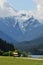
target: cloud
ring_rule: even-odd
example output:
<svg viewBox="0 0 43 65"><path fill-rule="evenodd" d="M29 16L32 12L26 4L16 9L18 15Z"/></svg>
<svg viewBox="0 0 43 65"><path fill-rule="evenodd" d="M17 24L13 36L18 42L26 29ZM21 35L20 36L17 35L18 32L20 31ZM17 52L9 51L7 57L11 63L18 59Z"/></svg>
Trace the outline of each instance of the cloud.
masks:
<svg viewBox="0 0 43 65"><path fill-rule="evenodd" d="M35 16L40 19L43 19L43 0L33 0L36 4L36 8L37 8L35 12L36 13Z"/></svg>
<svg viewBox="0 0 43 65"><path fill-rule="evenodd" d="M3 8L3 4L8 0L0 0L0 7Z"/></svg>
<svg viewBox="0 0 43 65"><path fill-rule="evenodd" d="M12 16L16 15L16 12L11 6L8 2L7 0L0 0L0 17L3 17Z"/></svg>
<svg viewBox="0 0 43 65"><path fill-rule="evenodd" d="M32 0L37 4L43 5L41 4L43 4L43 0Z"/></svg>
<svg viewBox="0 0 43 65"><path fill-rule="evenodd" d="M6 17L4 16L10 16L17 15L17 12L15 11L14 10L11 6L13 6L9 4L8 1L9 0L0 0L0 16ZM43 0L33 0L36 5L36 11L32 12L33 11L29 11L30 15L34 15L35 17L39 19L43 19ZM19 11L21 12L18 12L18 14L22 13L26 13L28 16L28 12L23 11Z"/></svg>

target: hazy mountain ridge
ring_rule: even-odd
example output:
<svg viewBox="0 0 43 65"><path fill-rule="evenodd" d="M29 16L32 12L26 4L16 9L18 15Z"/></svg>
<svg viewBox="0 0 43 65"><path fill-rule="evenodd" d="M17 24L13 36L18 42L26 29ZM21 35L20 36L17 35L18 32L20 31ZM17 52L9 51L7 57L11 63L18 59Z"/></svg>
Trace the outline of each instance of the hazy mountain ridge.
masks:
<svg viewBox="0 0 43 65"><path fill-rule="evenodd" d="M27 51L28 52L32 49L43 49L43 36L40 37L34 40L28 41L24 41L17 44L19 45L15 44L15 46L20 50Z"/></svg>
<svg viewBox="0 0 43 65"><path fill-rule="evenodd" d="M13 39L6 34L4 32L0 31L0 39L2 39L6 41L7 42L12 43L16 43L17 41Z"/></svg>

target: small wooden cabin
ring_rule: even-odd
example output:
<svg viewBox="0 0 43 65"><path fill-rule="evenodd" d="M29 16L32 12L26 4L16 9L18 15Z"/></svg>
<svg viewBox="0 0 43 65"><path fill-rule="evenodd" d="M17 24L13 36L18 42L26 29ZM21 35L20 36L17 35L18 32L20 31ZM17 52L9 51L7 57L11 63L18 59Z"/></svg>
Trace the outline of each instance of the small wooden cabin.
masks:
<svg viewBox="0 0 43 65"><path fill-rule="evenodd" d="M13 52L13 56L16 57L18 57L19 56L17 52Z"/></svg>

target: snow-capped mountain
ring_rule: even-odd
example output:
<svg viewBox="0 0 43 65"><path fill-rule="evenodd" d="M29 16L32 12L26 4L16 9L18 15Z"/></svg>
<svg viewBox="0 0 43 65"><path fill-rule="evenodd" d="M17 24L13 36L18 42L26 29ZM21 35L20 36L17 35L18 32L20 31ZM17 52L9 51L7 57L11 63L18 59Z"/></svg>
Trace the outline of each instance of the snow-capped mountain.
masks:
<svg viewBox="0 0 43 65"><path fill-rule="evenodd" d="M7 35L11 37L11 38L16 40L19 41L26 41L31 40L38 37L42 35L43 31L43 25L39 22L41 21L39 21L33 17L29 18L29 19L22 22L23 21L19 21L19 19L17 19L14 17L6 17L4 18L0 18L0 31L2 31Z"/></svg>
<svg viewBox="0 0 43 65"><path fill-rule="evenodd" d="M43 34L43 20L39 20L35 18L33 14L29 12L22 10L24 11L17 11L10 6L7 2L5 2L1 4L3 5L1 6L0 7L0 31L1 31L10 37L14 40L21 42L22 41L27 41L32 40L36 38L37 38Z"/></svg>

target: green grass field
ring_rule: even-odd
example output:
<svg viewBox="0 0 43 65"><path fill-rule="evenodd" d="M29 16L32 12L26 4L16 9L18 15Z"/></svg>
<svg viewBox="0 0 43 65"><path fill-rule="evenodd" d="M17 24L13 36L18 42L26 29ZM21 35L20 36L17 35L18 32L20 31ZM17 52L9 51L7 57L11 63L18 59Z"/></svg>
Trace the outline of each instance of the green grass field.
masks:
<svg viewBox="0 0 43 65"><path fill-rule="evenodd" d="M43 60L32 60L19 58L11 57L4 57L0 56L0 65L43 65Z"/></svg>

